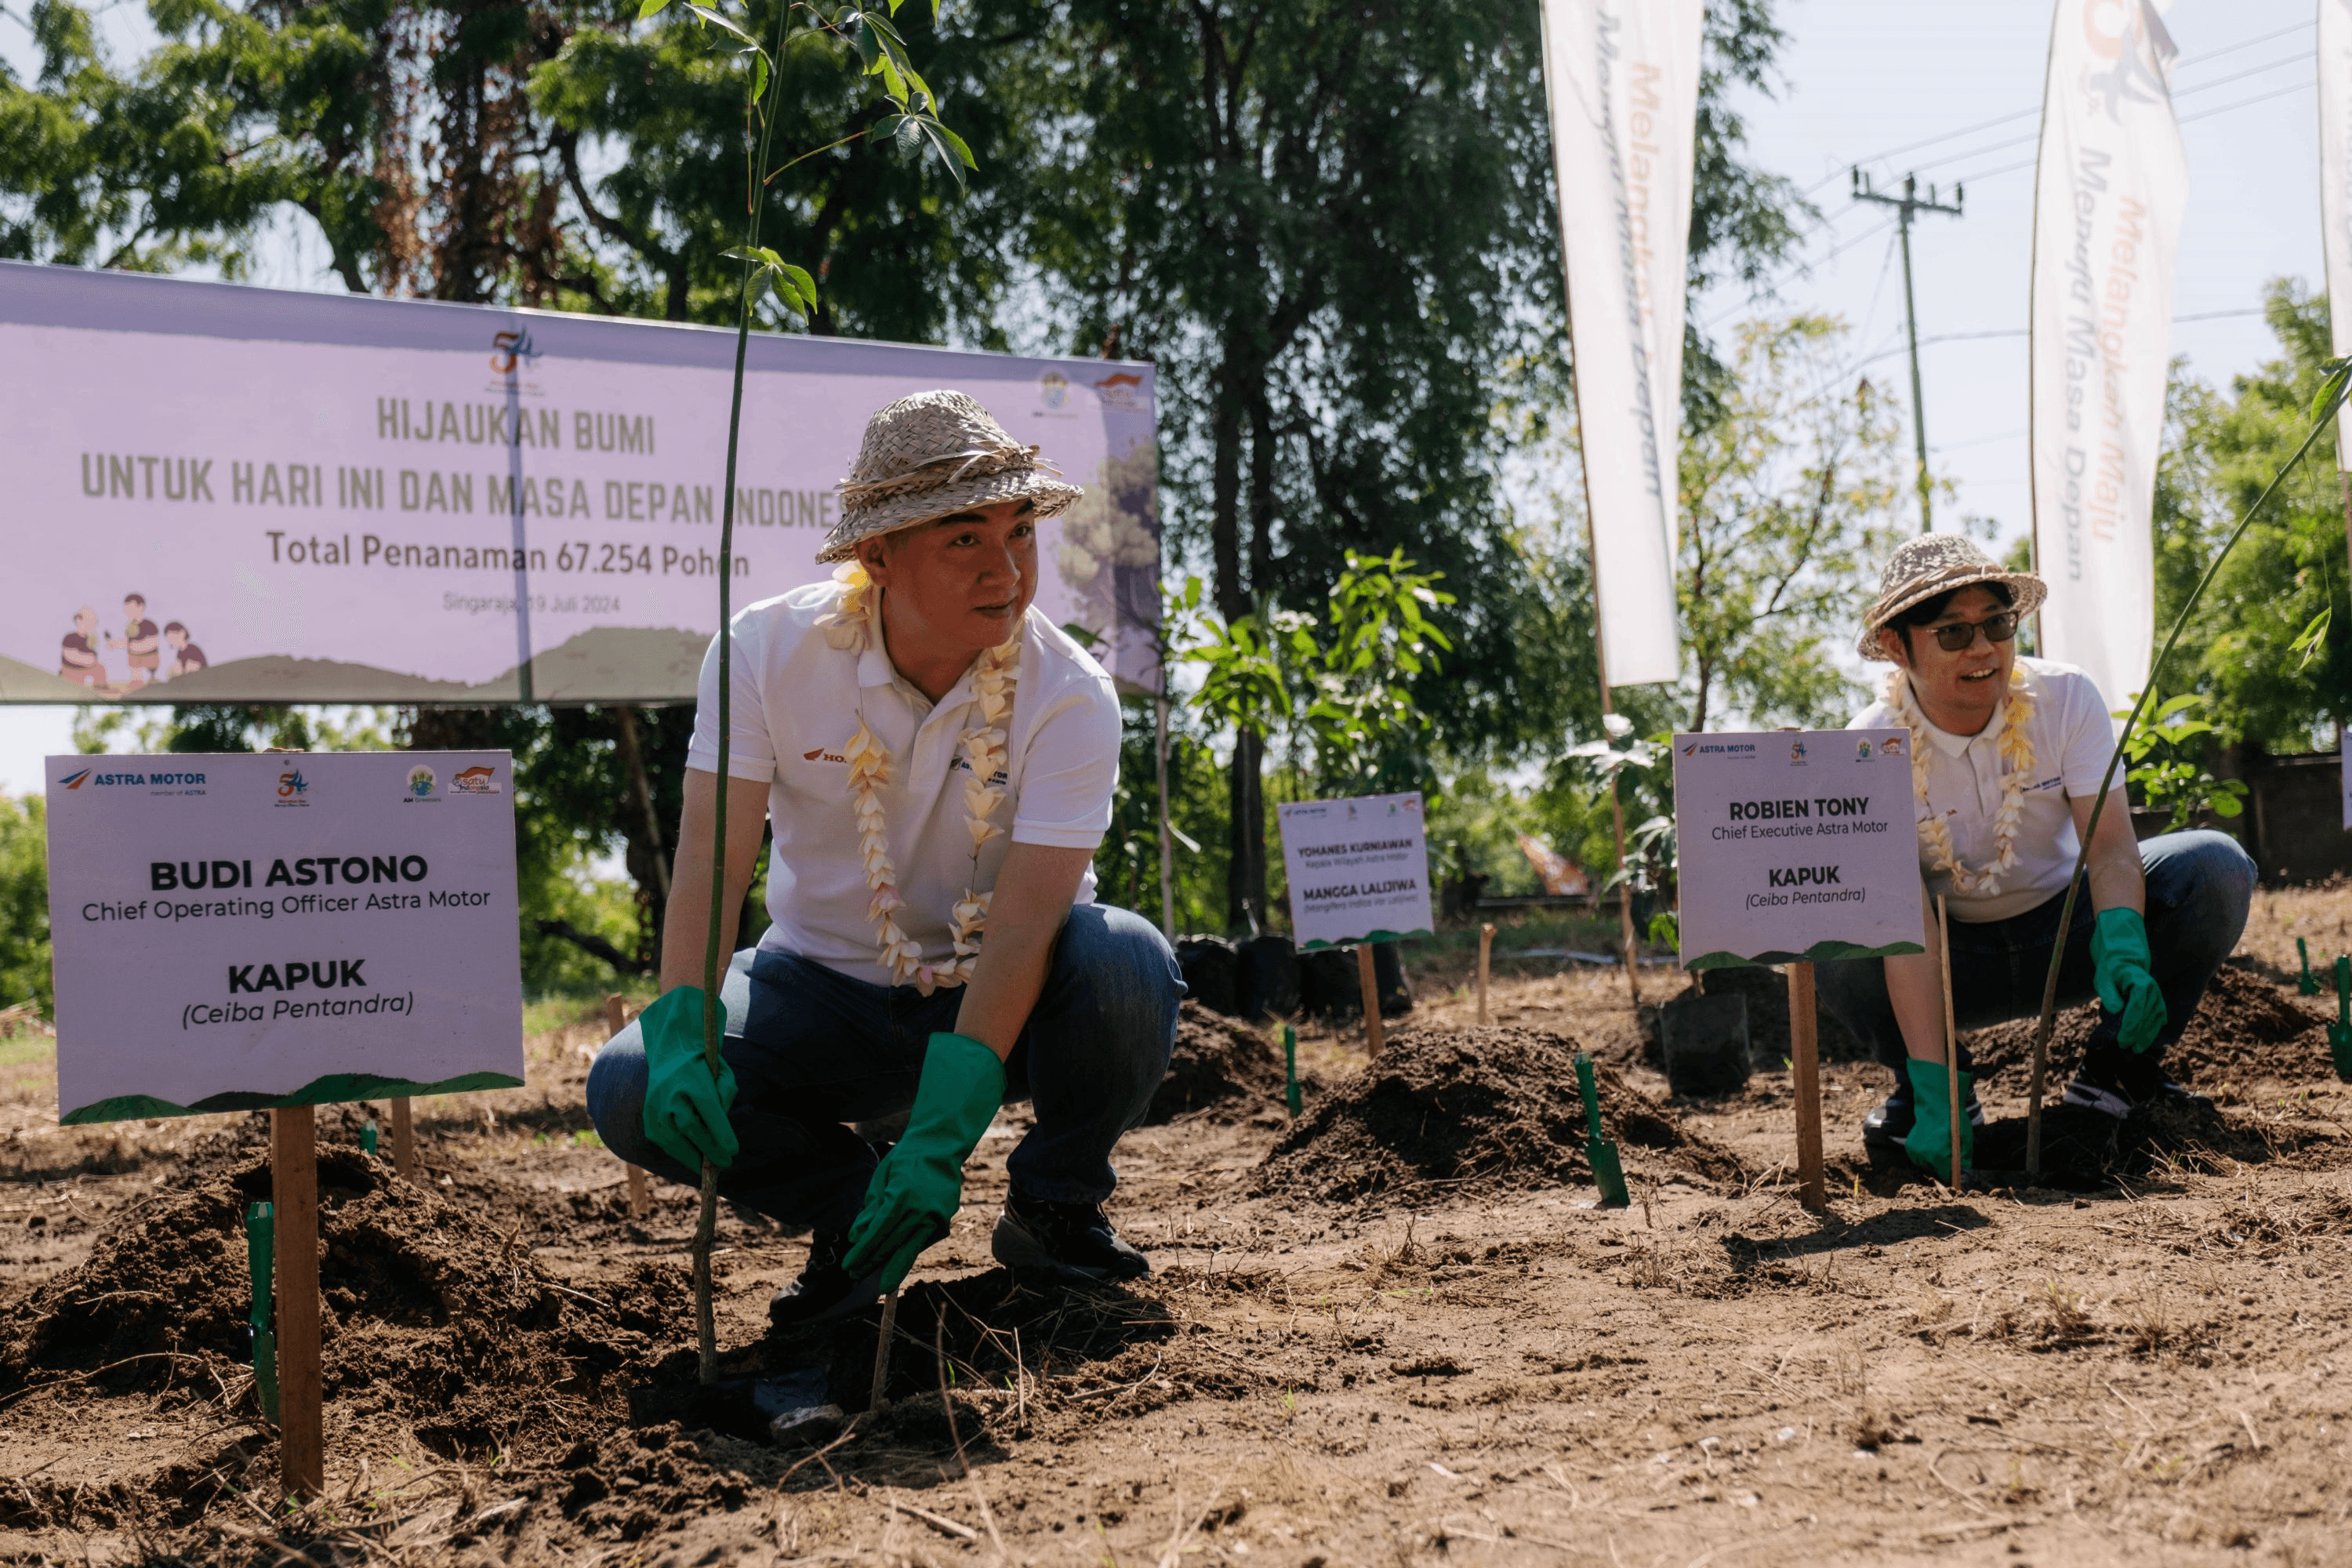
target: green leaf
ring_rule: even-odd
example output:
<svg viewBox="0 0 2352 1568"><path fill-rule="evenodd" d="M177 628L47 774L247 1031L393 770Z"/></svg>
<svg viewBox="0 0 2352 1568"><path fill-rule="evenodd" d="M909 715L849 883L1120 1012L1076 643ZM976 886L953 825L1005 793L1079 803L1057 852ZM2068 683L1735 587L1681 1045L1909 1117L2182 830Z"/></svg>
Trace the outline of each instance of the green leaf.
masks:
<svg viewBox="0 0 2352 1568"><path fill-rule="evenodd" d="M2242 815L2243 807L2236 795L2224 792L2214 795L2210 801L2210 807L2216 816L2226 818L2233 818Z"/></svg>
<svg viewBox="0 0 2352 1568"><path fill-rule="evenodd" d="M662 12L669 5L669 0L640 0L638 17L640 21L649 20Z"/></svg>
<svg viewBox="0 0 2352 1568"><path fill-rule="evenodd" d="M817 292L814 278L806 269L790 263L780 263L777 268L787 285L795 290L810 310L814 310L817 303Z"/></svg>
<svg viewBox="0 0 2352 1568"><path fill-rule="evenodd" d="M2352 380L2352 356L2329 361L2321 366L2323 382L2312 403L2311 411L2315 421L2322 419L2343 398L2348 380Z"/></svg>
<svg viewBox="0 0 2352 1568"><path fill-rule="evenodd" d="M2332 621L2332 605L2322 609L2290 645L2289 651L2302 656L2295 668L2302 670L2324 651L2325 641Z"/></svg>
<svg viewBox="0 0 2352 1568"><path fill-rule="evenodd" d="M977 170L976 161L965 142L949 128L933 119L929 123L953 152L964 167Z"/></svg>
<svg viewBox="0 0 2352 1568"><path fill-rule="evenodd" d="M765 100L771 73L769 60L764 53L760 53L756 59L752 97L755 104Z"/></svg>
<svg viewBox="0 0 2352 1568"><path fill-rule="evenodd" d="M777 252L767 247L740 247L722 252L723 258L742 260L768 268L782 268L787 265Z"/></svg>
<svg viewBox="0 0 2352 1568"><path fill-rule="evenodd" d="M758 49L758 43L743 28L711 8L688 0L684 0L686 8L700 18L719 26Z"/></svg>

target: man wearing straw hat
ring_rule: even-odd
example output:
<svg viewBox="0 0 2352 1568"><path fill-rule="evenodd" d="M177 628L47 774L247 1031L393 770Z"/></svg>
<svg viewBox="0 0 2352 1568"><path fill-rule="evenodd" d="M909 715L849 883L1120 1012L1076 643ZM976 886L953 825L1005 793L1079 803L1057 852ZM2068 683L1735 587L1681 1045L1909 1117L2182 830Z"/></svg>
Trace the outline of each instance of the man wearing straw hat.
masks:
<svg viewBox="0 0 2352 1568"><path fill-rule="evenodd" d="M1890 663L1881 699L1853 718L1851 728L1908 728L1918 826L1919 862L1932 924L1933 896L1948 897L1955 1022L1964 1030L2037 1015L2065 892L2116 740L2109 703L2084 670L2015 653L2015 632L2045 597L2039 576L2002 570L1963 536L1931 534L1905 542L1888 563L1859 641L1864 658ZM2233 838L2202 830L2136 841L2123 789L2116 788L2101 815L2065 945L2058 994L2063 1006L2097 996L2102 1012L2064 1101L2118 1118L2149 1100L2186 1094L2163 1073L2162 1053L2179 1035L2244 926L2257 870ZM1822 1002L1897 1075L1895 1093L1865 1120L1863 1137L1874 1155L1948 1170L1954 1120L1944 1061L1942 980L1932 940L1927 954L1822 964L1817 973ZM1962 1055L1960 1131L1964 1158L1982 1117Z"/></svg>
<svg viewBox="0 0 2352 1568"><path fill-rule="evenodd" d="M1036 610L1036 525L1081 496L964 394L936 390L899 399L874 414L820 561L839 563L832 580L751 605L734 617L722 952L757 866L763 824L772 828L765 936L728 974L723 1072L715 1082L702 1058L704 937L711 907L719 678L716 645L703 669L661 965L664 995L597 1056L587 1088L592 1118L614 1153L677 1181L695 1183L707 1158L729 1199L814 1234L806 1268L771 1304L781 1326L804 1326L853 1313L900 1282L919 1252L945 1235L961 1202L963 1165L1008 1095L1034 1102L1035 1123L1006 1158L1011 1193L992 1240L1000 1262L1076 1281L1137 1279L1150 1265L1104 1218L1114 1143L1141 1119L1166 1070L1182 986L1170 945L1138 915L1095 902L1091 858L1109 823L1122 721L1110 678ZM907 1119L887 1155L852 1127Z"/></svg>

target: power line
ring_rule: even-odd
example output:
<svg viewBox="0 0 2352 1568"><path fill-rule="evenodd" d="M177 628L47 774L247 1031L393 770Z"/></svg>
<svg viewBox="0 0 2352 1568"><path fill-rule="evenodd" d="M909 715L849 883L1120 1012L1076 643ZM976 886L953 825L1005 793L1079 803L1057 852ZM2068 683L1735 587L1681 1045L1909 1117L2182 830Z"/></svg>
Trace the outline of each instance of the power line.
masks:
<svg viewBox="0 0 2352 1568"><path fill-rule="evenodd" d="M2020 119L2041 114L2042 104L2037 104L1901 146L1877 152L1848 162L1852 163L1874 163L1910 152L1930 147L1959 136L1969 135ZM2309 31L2315 24L2306 21L2183 58L2176 63L2175 70L2185 69L2294 33ZM1807 197L1834 183L1833 171L1803 190ZM2183 89L2184 93L2200 89ZM2220 85L2214 82L2199 86Z"/></svg>

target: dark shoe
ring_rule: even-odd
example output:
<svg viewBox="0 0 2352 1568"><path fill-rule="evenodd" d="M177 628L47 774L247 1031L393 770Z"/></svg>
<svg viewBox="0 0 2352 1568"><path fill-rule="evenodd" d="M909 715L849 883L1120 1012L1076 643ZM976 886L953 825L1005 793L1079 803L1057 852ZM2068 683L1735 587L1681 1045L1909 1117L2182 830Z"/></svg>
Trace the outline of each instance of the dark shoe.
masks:
<svg viewBox="0 0 2352 1568"><path fill-rule="evenodd" d="M862 1279L850 1276L840 1265L846 1246L846 1232L818 1232L812 1236L809 1258L798 1279L779 1290L771 1300L770 1315L773 1327L789 1331L817 1326L852 1316L872 1304L881 1294L878 1272Z"/></svg>
<svg viewBox="0 0 2352 1568"><path fill-rule="evenodd" d="M1125 1281L1147 1277L1151 1270L1145 1255L1118 1236L1097 1205L1050 1202L1024 1196L1017 1192L1012 1193L993 1232L992 1251L998 1261L1013 1270L1050 1271L1066 1282Z"/></svg>
<svg viewBox="0 0 2352 1568"><path fill-rule="evenodd" d="M1866 1116L1863 1124L1863 1139L1866 1151L1874 1154L1899 1160L1906 1159L1905 1142L1916 1124L1916 1110L1912 1096L1907 1092L1892 1095ZM1972 1128L1982 1129L1986 1124L1986 1114L1972 1085L1968 1100L1968 1115Z"/></svg>
<svg viewBox="0 0 2352 1568"><path fill-rule="evenodd" d="M2122 1121L2136 1108L2166 1102L2181 1108L2210 1106L2211 1100L2155 1073L2143 1081L2136 1081L2138 1075L2120 1074L2087 1067L2070 1082L2062 1100L2064 1104L2089 1110Z"/></svg>
<svg viewBox="0 0 2352 1568"><path fill-rule="evenodd" d="M2210 1105L2210 1100L2167 1079L2159 1052L2126 1052L2108 1033L2105 1019L2086 1044L2082 1066L2065 1090L2063 1103L2095 1110L2120 1121L2135 1108L2167 1101L2181 1106Z"/></svg>

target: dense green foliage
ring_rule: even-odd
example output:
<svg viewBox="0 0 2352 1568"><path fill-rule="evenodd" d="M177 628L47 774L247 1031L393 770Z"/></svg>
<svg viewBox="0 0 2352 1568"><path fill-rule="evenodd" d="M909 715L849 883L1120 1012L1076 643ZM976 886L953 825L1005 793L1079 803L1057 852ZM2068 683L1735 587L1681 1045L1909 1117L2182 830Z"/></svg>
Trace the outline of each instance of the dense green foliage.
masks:
<svg viewBox="0 0 2352 1568"><path fill-rule="evenodd" d="M45 802L37 795L18 802L0 795L0 1010L31 1002L45 1017L53 1014L47 879Z"/></svg>
<svg viewBox="0 0 2352 1568"><path fill-rule="evenodd" d="M2285 754L2334 745L2333 727L2352 717L2352 574L2347 574L2348 504L2331 436L2310 454L2252 526L2200 604L2165 678L2165 692L2200 691L2211 700L2202 713L2225 737ZM2170 389L2166 447L2157 489L2158 623L2168 626L2221 543L2309 430L2311 403L2330 354L2328 301L2282 279L2267 291L2267 315L2284 353L2253 374L2238 377L2227 395L2177 374ZM2333 611L2308 658L2291 646L2321 615Z"/></svg>

